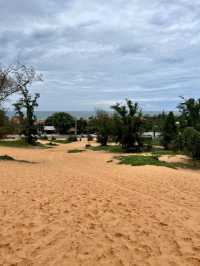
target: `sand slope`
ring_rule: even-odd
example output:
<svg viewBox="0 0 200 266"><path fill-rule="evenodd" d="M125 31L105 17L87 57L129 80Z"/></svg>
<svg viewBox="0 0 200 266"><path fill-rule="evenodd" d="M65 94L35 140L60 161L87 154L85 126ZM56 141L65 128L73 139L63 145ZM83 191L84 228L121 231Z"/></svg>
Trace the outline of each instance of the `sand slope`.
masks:
<svg viewBox="0 0 200 266"><path fill-rule="evenodd" d="M120 266L153 265L157 266L200 265L200 171L178 170L156 167L135 167L119 165L107 162L113 155L101 152L94 152L90 151L78 154L68 154L66 150L76 147L81 147L84 143L67 144L47 150L37 150L0 148L2 154L8 154L19 159L24 159L36 162L35 164L29 164L13 162L0 162L0 265L38 266L42 265L75 266L93 266L97 265L112 266Z"/></svg>

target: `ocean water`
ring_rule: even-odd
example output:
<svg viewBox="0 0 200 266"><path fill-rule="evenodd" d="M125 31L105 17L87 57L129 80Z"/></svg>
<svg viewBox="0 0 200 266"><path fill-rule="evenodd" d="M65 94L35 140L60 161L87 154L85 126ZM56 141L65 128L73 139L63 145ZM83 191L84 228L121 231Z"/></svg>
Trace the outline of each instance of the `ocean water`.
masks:
<svg viewBox="0 0 200 266"><path fill-rule="evenodd" d="M95 111L63 111L72 115L73 117L78 118L82 117L83 118L87 118L92 116L95 115ZM53 114L54 113L59 111L36 111L35 114L36 112L37 119L41 120L45 120L45 119ZM156 111L147 111L143 113L146 115L155 115L160 113L162 112ZM13 117L15 114L15 112L13 111L7 111L7 115L10 117Z"/></svg>
<svg viewBox="0 0 200 266"><path fill-rule="evenodd" d="M78 118L82 117L83 118L87 118L95 114L95 111L63 111L68 113L70 114L74 117ZM41 120L45 120L46 118L50 116L54 113L58 111L36 111L35 113L37 117L37 119ZM13 117L15 114L15 112L13 111L7 111L7 115L10 117Z"/></svg>

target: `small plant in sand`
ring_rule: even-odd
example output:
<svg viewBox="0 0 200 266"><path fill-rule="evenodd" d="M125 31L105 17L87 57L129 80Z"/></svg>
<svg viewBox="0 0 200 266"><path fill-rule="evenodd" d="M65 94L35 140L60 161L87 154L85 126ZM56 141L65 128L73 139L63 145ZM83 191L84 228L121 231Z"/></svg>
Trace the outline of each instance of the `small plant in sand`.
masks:
<svg viewBox="0 0 200 266"><path fill-rule="evenodd" d="M7 155L2 155L1 157L0 155L0 160L1 160L5 161L3 160L12 161L16 160L12 157Z"/></svg>
<svg viewBox="0 0 200 266"><path fill-rule="evenodd" d="M73 150L68 150L68 153L80 153L86 151L82 149L71 149Z"/></svg>

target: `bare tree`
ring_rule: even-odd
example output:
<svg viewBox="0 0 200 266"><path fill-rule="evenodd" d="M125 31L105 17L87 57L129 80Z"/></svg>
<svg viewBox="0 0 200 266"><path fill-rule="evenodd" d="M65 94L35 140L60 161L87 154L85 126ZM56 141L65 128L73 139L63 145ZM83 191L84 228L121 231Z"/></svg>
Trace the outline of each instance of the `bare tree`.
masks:
<svg viewBox="0 0 200 266"><path fill-rule="evenodd" d="M16 85L16 82L14 78L15 67L13 65L9 65L11 66L5 68L0 66L0 104L6 100L9 96L16 92L17 92L18 88Z"/></svg>
<svg viewBox="0 0 200 266"><path fill-rule="evenodd" d="M14 67L13 66L12 73L13 77L16 87L16 91L23 93L26 90L24 89L28 89L28 86L32 85L32 83L38 81L42 81L42 75L37 73L34 68L35 67L30 66L30 67L24 65L18 64Z"/></svg>
<svg viewBox="0 0 200 266"><path fill-rule="evenodd" d="M15 65L11 65L6 68L0 67L0 106L11 94L17 93L21 96L19 101L15 104L14 104L16 112L20 119L22 128L22 132L25 136L26 141L31 144L34 143L36 133L35 124L36 116L35 118L34 111L35 107L37 107L37 99L39 98L39 94L32 95L29 90L29 88L32 84L34 82L38 81L42 81L42 77L41 74L38 74L33 67L29 67L19 63Z"/></svg>
<svg viewBox="0 0 200 266"><path fill-rule="evenodd" d="M17 92L19 92L23 93L24 89L31 85L34 81L39 81L43 80L41 74L36 73L35 69L31 66L32 67L28 67L19 63L15 65L11 65L7 67L2 67L0 64L0 104L6 100L9 96Z"/></svg>
<svg viewBox="0 0 200 266"><path fill-rule="evenodd" d="M32 67L28 67L24 65L18 65L14 70L14 78L17 87L16 90L22 96L16 104L14 104L16 112L16 113L19 117L21 121L22 127L22 132L25 136L25 138L26 142L30 144L34 144L36 139L37 131L35 124L36 118L35 114L34 113L35 109L38 105L37 101L40 95L37 92L34 96L30 93L29 88L32 84L33 82L38 81L42 81L42 76L36 72L34 68Z"/></svg>

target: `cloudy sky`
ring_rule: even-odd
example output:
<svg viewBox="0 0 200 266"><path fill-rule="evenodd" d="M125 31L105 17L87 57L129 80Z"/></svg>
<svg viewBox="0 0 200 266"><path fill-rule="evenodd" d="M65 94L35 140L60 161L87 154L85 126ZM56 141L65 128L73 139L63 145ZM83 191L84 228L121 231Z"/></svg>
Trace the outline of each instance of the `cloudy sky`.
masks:
<svg viewBox="0 0 200 266"><path fill-rule="evenodd" d="M40 110L92 110L96 108L107 108L112 104L128 98L138 101L145 110L153 110L174 109L180 100L178 96L193 97L200 97L200 2L195 0L68 0L0 0L0 63L8 64L18 61L35 67L44 77L44 82L36 84L33 90L41 93Z"/></svg>

